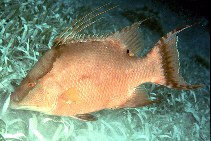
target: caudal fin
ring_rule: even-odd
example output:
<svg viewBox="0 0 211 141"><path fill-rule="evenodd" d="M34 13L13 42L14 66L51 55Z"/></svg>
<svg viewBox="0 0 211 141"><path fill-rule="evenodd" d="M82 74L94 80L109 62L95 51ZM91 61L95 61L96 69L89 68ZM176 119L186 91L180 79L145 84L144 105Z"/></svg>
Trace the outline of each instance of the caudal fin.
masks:
<svg viewBox="0 0 211 141"><path fill-rule="evenodd" d="M156 66L157 64L156 69L157 67L155 76L159 78L155 83L156 83L167 86L168 87L178 89L187 89L185 90L193 89L201 87L201 85L191 85L187 83L179 73L179 67L180 69L179 60L179 55L177 49L177 41L178 39L176 34L187 28L191 26L190 25L184 26L186 27L176 29L170 32L164 36L155 44L153 49L151 50L147 56L148 58L153 60L153 61Z"/></svg>

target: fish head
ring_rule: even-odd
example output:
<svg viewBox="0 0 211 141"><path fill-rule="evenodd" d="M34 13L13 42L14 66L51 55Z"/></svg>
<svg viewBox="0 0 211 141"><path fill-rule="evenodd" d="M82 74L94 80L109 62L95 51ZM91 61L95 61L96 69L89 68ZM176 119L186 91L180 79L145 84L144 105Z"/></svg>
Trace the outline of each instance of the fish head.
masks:
<svg viewBox="0 0 211 141"><path fill-rule="evenodd" d="M18 102L22 100L29 92L30 91L36 86L36 82L28 77L24 78L21 82L21 83L15 90L11 95L11 100L15 101L13 102Z"/></svg>
<svg viewBox="0 0 211 141"><path fill-rule="evenodd" d="M54 89L53 88L46 92L46 87L52 88L51 87L53 86L52 82L54 81L49 82L49 77L46 78L48 79L43 79L46 74L51 70L56 57L55 53L56 51L52 49L50 49L40 59L28 73L26 77L22 80L20 84L11 95L10 98L10 108L15 109L31 110L33 111L46 112L53 107L50 103L54 104L53 98L54 99L55 99L54 95L50 95ZM51 102L48 101L51 100Z"/></svg>
<svg viewBox="0 0 211 141"><path fill-rule="evenodd" d="M29 79L27 76L21 83L19 87L17 87L15 91L11 94L10 99L10 108L12 109L16 109L27 110L36 111L40 112L45 113L49 112L52 108L53 100L49 98L49 96L46 92L45 94L45 90L43 86L43 82L41 81L33 81L33 79Z"/></svg>

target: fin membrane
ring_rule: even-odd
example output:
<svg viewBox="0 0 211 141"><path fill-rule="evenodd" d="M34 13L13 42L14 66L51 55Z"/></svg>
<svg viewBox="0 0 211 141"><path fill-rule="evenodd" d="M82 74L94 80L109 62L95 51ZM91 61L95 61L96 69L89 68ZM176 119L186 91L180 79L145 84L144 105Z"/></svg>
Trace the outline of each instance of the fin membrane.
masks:
<svg viewBox="0 0 211 141"><path fill-rule="evenodd" d="M95 121L98 119L96 117L90 114L77 114L75 117L81 120L88 121Z"/></svg>
<svg viewBox="0 0 211 141"><path fill-rule="evenodd" d="M110 4L112 3L107 3L97 8L83 16L77 19L72 23L70 27L69 27L63 32L55 39L53 47L57 48L59 46L73 40L81 41L85 39L85 37L84 36L80 34L84 29L86 29L98 21L102 19L103 18L97 18L101 15L104 14L109 11L117 7L119 5L113 6ZM106 9L103 9L104 8Z"/></svg>
<svg viewBox="0 0 211 141"><path fill-rule="evenodd" d="M111 37L116 38L116 39L121 41L125 46L126 49L129 56L138 56L138 53L143 51L144 47L143 42L143 36L139 30L139 27L141 23L147 20L146 18L145 20L141 21L135 23L130 26L128 26L124 28L120 31L118 31L111 35Z"/></svg>
<svg viewBox="0 0 211 141"><path fill-rule="evenodd" d="M125 104L120 107L125 108L135 108L149 105L155 103L159 102L159 100L150 100L148 97L148 91L143 87L145 86L138 86L135 90L133 94L132 95L132 96Z"/></svg>
<svg viewBox="0 0 211 141"><path fill-rule="evenodd" d="M160 71L159 75L163 76L164 78L160 80L158 84L164 85L172 88L179 89L187 89L185 90L194 89L202 86L200 85L191 85L186 82L185 81L181 75L179 75L179 67L180 69L179 60L179 54L177 50L177 42L178 38L176 34L189 27L190 27L190 25L184 26L186 27L176 29L168 33L164 36L156 43L154 47L149 53L147 56L149 57L147 58L153 59L155 60L155 64L161 69L156 69Z"/></svg>

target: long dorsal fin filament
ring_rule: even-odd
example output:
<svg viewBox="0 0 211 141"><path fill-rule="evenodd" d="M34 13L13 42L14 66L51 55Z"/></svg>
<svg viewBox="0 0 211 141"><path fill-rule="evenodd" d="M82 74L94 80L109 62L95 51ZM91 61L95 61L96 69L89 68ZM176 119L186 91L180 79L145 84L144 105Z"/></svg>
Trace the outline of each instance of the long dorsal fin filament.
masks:
<svg viewBox="0 0 211 141"><path fill-rule="evenodd" d="M84 16L80 18L71 24L71 26L69 27L56 38L54 45L54 47L56 47L60 45L65 43L66 42L70 39L71 40L78 36L79 33L83 30L87 28L92 25L98 21L102 19L102 17L97 19L94 18L96 18L103 14L104 14L109 11L117 7L119 5L113 6L111 6L111 3L109 3L102 5L103 6L97 8ZM107 7L108 7L107 9L103 10L101 9L106 7Z"/></svg>

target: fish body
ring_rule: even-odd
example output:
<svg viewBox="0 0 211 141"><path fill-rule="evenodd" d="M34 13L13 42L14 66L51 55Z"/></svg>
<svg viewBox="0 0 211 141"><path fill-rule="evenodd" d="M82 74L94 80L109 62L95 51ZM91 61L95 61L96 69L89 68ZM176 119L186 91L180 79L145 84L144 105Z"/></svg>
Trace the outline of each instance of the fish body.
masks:
<svg viewBox="0 0 211 141"><path fill-rule="evenodd" d="M130 26L122 29L122 30L102 39L95 38L83 39L73 39L73 34L69 37L59 37L52 48L46 52L29 72L27 76L23 80L20 85L11 96L11 103L10 107L14 109L21 109L37 111L50 115L69 116L79 118L85 120L95 120L96 118L88 113L105 109L136 107L144 106L155 102L148 99L147 92L144 90L139 88L139 85L148 82L154 83L177 89L191 89L198 88L200 85L190 85L184 81L182 77L179 74L179 68L178 55L176 47L177 38L176 34L190 26L179 29L173 30L159 40L148 54L141 58L135 55L137 49L142 49L141 42L138 31L141 22L137 22ZM77 31L78 25L73 30L72 34L80 31ZM79 24L85 22L82 19Z"/></svg>

